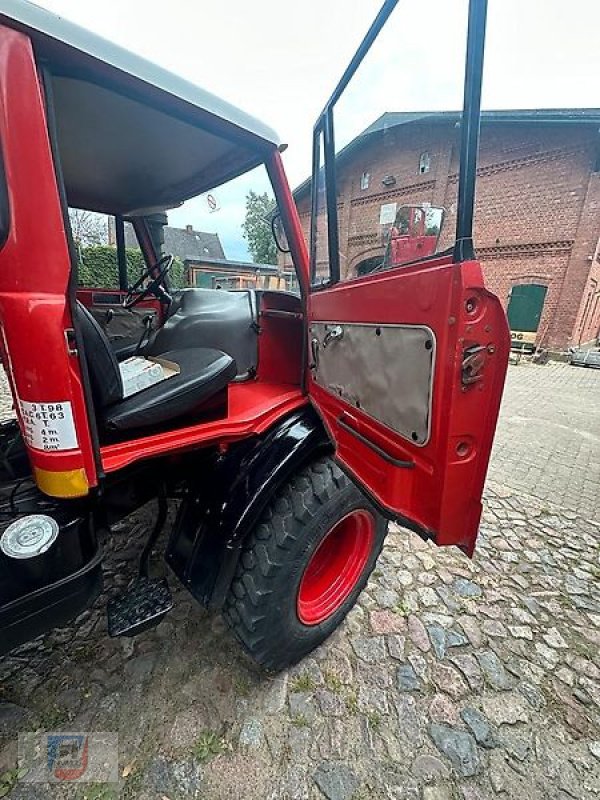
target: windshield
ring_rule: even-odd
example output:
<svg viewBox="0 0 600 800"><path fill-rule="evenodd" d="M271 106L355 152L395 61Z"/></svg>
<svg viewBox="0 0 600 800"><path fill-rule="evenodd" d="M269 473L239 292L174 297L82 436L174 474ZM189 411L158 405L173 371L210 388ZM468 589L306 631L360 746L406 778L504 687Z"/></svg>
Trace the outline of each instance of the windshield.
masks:
<svg viewBox="0 0 600 800"><path fill-rule="evenodd" d="M276 207L273 190L264 164L188 201L178 208L168 211L169 225L165 232L165 251L172 252L177 247L186 265L187 286L223 289L256 288L295 291L298 286L295 273L291 265L285 268L278 266L278 255L271 224Z"/></svg>

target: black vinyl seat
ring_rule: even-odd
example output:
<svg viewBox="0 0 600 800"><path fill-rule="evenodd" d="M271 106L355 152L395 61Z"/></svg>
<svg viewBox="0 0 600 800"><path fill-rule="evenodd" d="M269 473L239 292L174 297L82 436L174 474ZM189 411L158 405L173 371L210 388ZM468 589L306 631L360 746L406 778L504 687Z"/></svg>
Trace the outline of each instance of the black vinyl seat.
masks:
<svg viewBox="0 0 600 800"><path fill-rule="evenodd" d="M106 336L99 325L87 309L77 302L78 321L82 331L89 375L97 415L107 431L124 431L161 425L199 410L223 391L236 374L236 364L232 357L219 350L206 348L189 348L156 354L178 365L180 373L127 398L123 398L123 387L118 362Z"/></svg>

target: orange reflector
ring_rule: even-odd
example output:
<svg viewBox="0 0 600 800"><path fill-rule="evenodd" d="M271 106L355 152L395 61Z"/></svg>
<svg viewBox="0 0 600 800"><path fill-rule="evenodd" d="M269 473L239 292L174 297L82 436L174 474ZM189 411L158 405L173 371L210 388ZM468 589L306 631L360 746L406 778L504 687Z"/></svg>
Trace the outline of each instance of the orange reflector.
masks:
<svg viewBox="0 0 600 800"><path fill-rule="evenodd" d="M63 471L50 471L34 467L34 476L37 484L41 491L50 496L60 498L69 498L86 496L89 492L89 487L84 469L79 469Z"/></svg>

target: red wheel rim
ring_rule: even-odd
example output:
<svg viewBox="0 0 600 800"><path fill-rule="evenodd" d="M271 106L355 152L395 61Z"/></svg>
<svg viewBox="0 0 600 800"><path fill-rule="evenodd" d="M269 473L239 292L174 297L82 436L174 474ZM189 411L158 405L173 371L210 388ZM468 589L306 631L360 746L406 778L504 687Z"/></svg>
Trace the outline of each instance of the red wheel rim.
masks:
<svg viewBox="0 0 600 800"><path fill-rule="evenodd" d="M357 510L348 514L331 528L311 558L303 574L298 591L297 604L297 611L300 621L306 625L317 625L325 620L338 610L353 590L361 575L372 551L375 532L375 525L373 516L365 510Z"/></svg>

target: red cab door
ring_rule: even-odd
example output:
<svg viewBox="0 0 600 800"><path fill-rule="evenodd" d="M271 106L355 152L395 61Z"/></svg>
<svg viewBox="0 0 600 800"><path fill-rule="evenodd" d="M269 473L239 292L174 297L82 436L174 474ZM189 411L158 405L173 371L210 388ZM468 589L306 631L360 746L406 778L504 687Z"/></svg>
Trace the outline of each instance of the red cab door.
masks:
<svg viewBox="0 0 600 800"><path fill-rule="evenodd" d="M396 14L394 1L386 3L315 127L312 191L311 270L312 285L309 300L309 393L335 444L337 460L384 512L442 545L455 544L471 555L475 545L481 512L481 500L501 399L510 345L506 316L497 297L485 288L482 272L472 246L472 223L485 17L485 2L472 0L464 16L469 29L466 57L464 109L450 125L385 113L366 129L338 144L337 131L348 115L337 109L365 62L368 69L371 47L385 24ZM429 236L437 237L436 254L398 265L385 259L385 242L409 191L411 206L421 206ZM414 138L419 137L418 147L445 150L444 136L459 138L460 166L454 183L446 165L444 204L440 203L439 174L444 166L440 155L436 182L426 175L402 177L405 161L415 151ZM371 60L376 75L384 74L377 58ZM368 73L358 82L369 87Z"/></svg>

